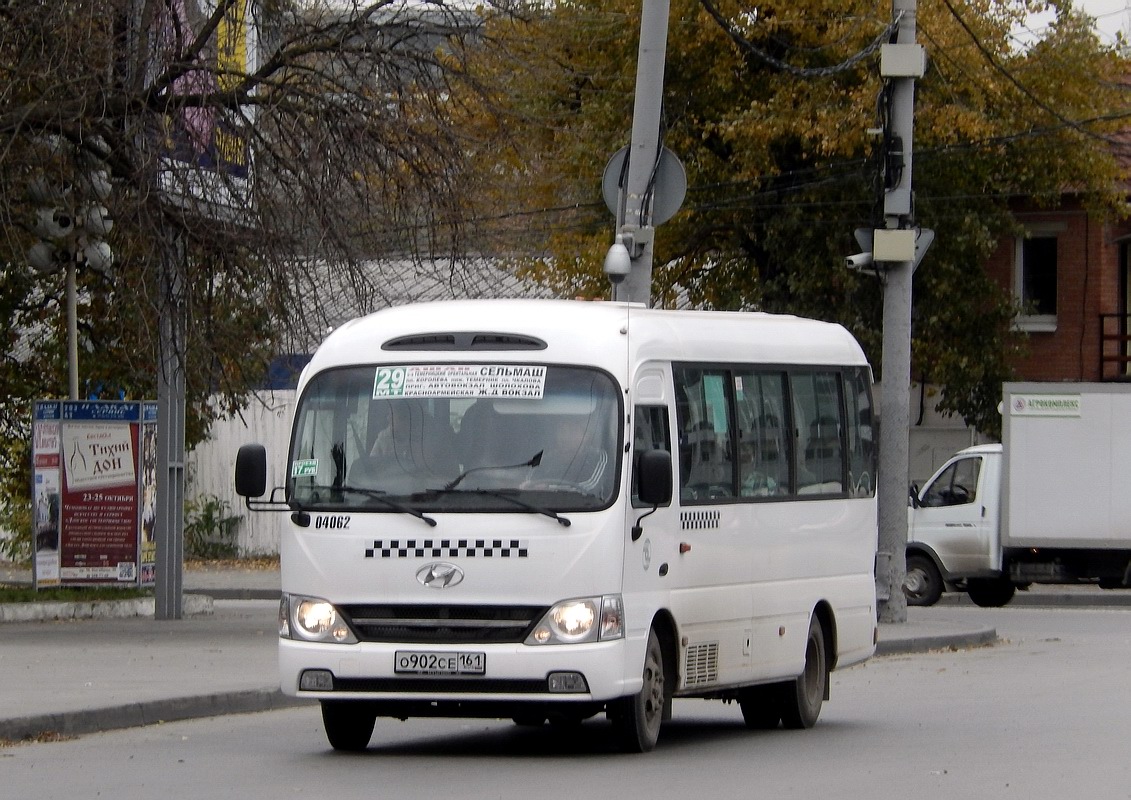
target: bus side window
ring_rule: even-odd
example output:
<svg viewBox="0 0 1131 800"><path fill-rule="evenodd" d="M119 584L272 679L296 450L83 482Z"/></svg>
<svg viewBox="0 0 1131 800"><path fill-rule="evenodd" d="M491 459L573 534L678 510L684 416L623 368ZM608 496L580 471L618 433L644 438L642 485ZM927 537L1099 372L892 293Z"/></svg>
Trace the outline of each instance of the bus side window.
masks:
<svg viewBox="0 0 1131 800"><path fill-rule="evenodd" d="M674 369L676 389L681 401L678 406L680 482L680 498L686 502L720 501L733 498L736 494L734 484L732 430L729 393L729 373L721 370L704 370L687 367Z"/></svg>
<svg viewBox="0 0 1131 800"><path fill-rule="evenodd" d="M875 456L870 373L867 368L857 368L846 372L846 397L848 414L849 482L848 488L850 496L861 497L871 496L875 490Z"/></svg>
<svg viewBox="0 0 1131 800"><path fill-rule="evenodd" d="M784 377L782 373L736 371L734 379L738 442L739 446L739 494L743 497L776 497L789 494L788 448L784 440L781 411L784 400Z"/></svg>
<svg viewBox="0 0 1131 800"><path fill-rule="evenodd" d="M668 409L664 406L636 406L634 414L633 468L631 490L632 502L635 507L643 507L639 500L637 464L641 453L647 450L663 450L671 453L671 444L668 419Z"/></svg>
<svg viewBox="0 0 1131 800"><path fill-rule="evenodd" d="M830 372L794 373L792 383L797 413L797 426L799 439L797 475L799 494L839 494L845 491L844 427L842 423L842 408L840 386L837 374Z"/></svg>

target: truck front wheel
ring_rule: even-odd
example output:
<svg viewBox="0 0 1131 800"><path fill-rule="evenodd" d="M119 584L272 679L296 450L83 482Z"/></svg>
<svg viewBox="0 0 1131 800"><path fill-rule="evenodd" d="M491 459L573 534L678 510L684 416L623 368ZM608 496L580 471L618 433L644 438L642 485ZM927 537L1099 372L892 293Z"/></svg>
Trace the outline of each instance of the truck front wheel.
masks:
<svg viewBox="0 0 1131 800"><path fill-rule="evenodd" d="M931 606L938 602L943 592L943 579L938 569L932 560L926 556L917 554L908 556L906 562L906 573L903 588L909 606Z"/></svg>
<svg viewBox="0 0 1131 800"><path fill-rule="evenodd" d="M1009 603L1016 591L1016 587L1009 580L1002 578L972 579L967 580L967 591L974 605L987 608L996 607L1002 607Z"/></svg>

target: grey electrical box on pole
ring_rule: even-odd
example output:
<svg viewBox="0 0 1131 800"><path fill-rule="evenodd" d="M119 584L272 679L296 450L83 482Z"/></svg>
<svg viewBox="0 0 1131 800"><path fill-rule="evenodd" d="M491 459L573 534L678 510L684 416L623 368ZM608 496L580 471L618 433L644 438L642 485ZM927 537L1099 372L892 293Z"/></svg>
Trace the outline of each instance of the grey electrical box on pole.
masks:
<svg viewBox="0 0 1131 800"><path fill-rule="evenodd" d="M884 227L873 231L872 261L884 263L884 284L879 456L878 491L879 543L877 562L877 592L881 622L906 622L907 607L903 589L907 535L907 481L909 458L909 423L911 342L912 276L918 259L913 214L912 171L915 79L924 74L925 60L923 48L916 43L916 0L893 0L893 14L897 22L896 42L881 49L881 76L891 83L884 156L887 177L893 179L884 196Z"/></svg>

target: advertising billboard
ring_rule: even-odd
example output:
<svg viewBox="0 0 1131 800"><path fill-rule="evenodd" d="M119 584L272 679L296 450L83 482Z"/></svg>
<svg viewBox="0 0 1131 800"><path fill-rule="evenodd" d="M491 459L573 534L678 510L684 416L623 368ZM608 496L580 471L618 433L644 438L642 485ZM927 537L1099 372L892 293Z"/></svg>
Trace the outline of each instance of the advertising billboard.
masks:
<svg viewBox="0 0 1131 800"><path fill-rule="evenodd" d="M154 522L156 518L156 402L69 401L52 400L36 402L33 423L34 576L36 588L55 585L146 585L154 583L155 561Z"/></svg>

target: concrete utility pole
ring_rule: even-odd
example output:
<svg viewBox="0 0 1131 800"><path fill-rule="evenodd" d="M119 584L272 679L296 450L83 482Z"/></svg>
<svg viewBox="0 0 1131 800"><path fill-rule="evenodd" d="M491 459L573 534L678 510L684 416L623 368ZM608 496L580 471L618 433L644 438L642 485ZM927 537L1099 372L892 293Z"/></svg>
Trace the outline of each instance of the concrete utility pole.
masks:
<svg viewBox="0 0 1131 800"><path fill-rule="evenodd" d="M617 240L627 248L632 267L622 282L614 285L614 299L650 304L654 227L652 221L652 196L655 189L654 178L660 154L659 134L666 53L666 46L670 0L643 0L636 86L631 142L628 157L628 172L625 184L624 217L617 234Z"/></svg>
<svg viewBox="0 0 1131 800"><path fill-rule="evenodd" d="M183 575L185 460L185 369L186 345L184 251L177 232L166 232L160 267L160 328L157 401L158 405L157 483L158 513L155 528L156 551L155 602L155 620L175 620L183 617Z"/></svg>
<svg viewBox="0 0 1131 800"><path fill-rule="evenodd" d="M913 213L912 174L913 132L915 80L925 73L924 49L916 43L916 0L893 0L893 13L897 22L896 42L881 48L881 76L892 85L885 129L887 191L884 200L884 227L873 232L873 261L883 264L884 291L883 314L881 422L878 483L879 547L876 578L881 622L906 622L907 604L902 589L906 571L907 518L909 455L909 424L911 344L912 277L918 258Z"/></svg>

